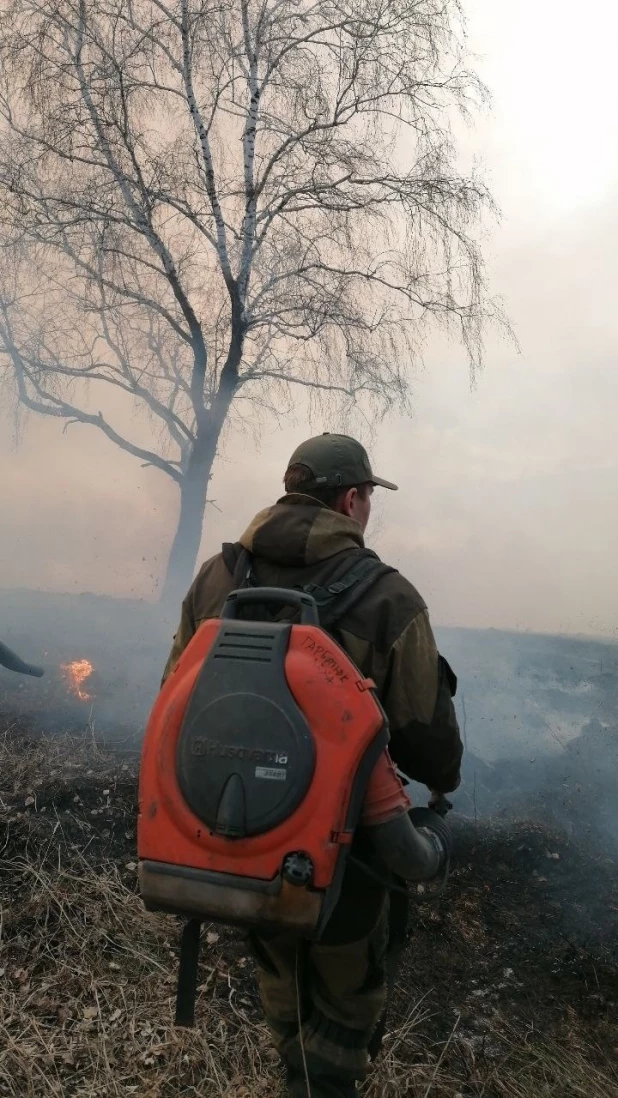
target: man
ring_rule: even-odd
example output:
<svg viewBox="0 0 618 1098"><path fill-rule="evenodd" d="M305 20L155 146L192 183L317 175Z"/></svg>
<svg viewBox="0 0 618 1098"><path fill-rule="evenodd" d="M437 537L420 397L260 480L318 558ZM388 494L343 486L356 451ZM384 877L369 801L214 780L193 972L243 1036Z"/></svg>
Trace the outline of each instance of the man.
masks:
<svg viewBox="0 0 618 1098"><path fill-rule="evenodd" d="M352 1098L365 1072L387 999L390 909L390 939L392 948L395 925L392 915L401 894L388 891L388 876L363 865L371 856L370 828L360 829L344 879L341 896L320 943L299 942L293 934L252 935L261 999L277 1047L286 1068L291 1098ZM165 674L169 673L202 621L218 616L228 593L246 579L249 559L252 582L265 586L326 588L345 562L367 556L363 536L370 516L372 491L377 486L396 491L395 485L374 475L366 451L354 438L327 433L302 443L292 455L284 479L286 494L274 505L257 514L236 545L229 545L202 566L184 601L181 619ZM374 679L391 728L390 752L395 763L412 778L430 788L430 804L458 786L462 748L452 700L457 683L447 663L438 655L425 604L415 588L394 569L381 575L358 602L339 620L333 634L365 676Z"/></svg>

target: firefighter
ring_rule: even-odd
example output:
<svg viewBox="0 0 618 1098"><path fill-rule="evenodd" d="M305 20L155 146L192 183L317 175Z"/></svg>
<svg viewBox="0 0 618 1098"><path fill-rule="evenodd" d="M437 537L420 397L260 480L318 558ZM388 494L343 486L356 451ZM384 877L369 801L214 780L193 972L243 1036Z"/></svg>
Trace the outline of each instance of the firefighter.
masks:
<svg viewBox="0 0 618 1098"><path fill-rule="evenodd" d="M400 890L388 890L388 875L369 873L356 858L347 866L340 899L319 942L300 942L294 933L251 934L261 1001L285 1070L290 1098L353 1098L377 1047L393 965L404 941L407 909ZM261 586L303 588L326 585L334 562L362 551L375 487L396 490L395 485L374 475L366 451L359 442L345 435L326 433L303 442L292 455L284 476L285 496L255 516L237 544L227 546L202 566L182 605L181 618L164 675L168 675L202 621L217 617L229 592L241 584L237 565L250 555L253 580ZM397 767L430 790L429 804L434 804L459 785L462 747L452 699L457 679L436 648L426 605L416 589L396 570L383 574L338 624L334 636L366 677L373 678L391 727L390 753ZM374 848L389 869L407 878L404 844L391 843L388 829L402 826L396 822L366 831L377 836Z"/></svg>

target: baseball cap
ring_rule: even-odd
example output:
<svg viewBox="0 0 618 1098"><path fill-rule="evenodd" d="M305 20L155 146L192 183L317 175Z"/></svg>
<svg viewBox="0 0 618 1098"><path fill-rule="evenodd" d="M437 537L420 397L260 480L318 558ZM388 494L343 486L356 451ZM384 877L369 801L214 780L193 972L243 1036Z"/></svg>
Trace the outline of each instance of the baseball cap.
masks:
<svg viewBox="0 0 618 1098"><path fill-rule="evenodd" d="M325 432L300 444L291 456L288 465L303 464L311 470L312 478L304 483L300 488L333 487L346 487L368 483L397 491L397 485L374 474L366 451L359 441L345 435Z"/></svg>

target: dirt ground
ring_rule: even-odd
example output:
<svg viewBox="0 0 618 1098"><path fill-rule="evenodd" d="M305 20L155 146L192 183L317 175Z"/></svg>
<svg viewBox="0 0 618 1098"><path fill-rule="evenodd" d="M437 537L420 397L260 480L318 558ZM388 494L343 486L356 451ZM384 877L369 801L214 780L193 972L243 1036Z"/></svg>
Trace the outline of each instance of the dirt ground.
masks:
<svg viewBox="0 0 618 1098"><path fill-rule="evenodd" d="M110 1096L232 1098L273 1098L280 1093L277 1067L260 1014L249 961L241 934L213 926L204 929L196 1031L175 1030L172 1018L179 926L175 918L144 913L135 885L136 758L100 747L93 737L33 739L18 721L6 721L0 742L0 1095L24 1098L106 1098ZM415 893L410 940L393 1002L384 1052L365 1088L366 1098L555 1098L618 1098L618 874L609 854L587 831L583 846L560 830L522 819L498 822L455 819L456 853L449 883L443 894Z"/></svg>

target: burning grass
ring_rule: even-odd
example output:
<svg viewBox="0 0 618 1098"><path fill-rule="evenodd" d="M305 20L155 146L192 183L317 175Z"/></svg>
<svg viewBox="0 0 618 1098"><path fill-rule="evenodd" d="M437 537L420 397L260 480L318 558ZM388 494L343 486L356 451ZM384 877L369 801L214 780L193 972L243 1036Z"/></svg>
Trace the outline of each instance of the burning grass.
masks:
<svg viewBox="0 0 618 1098"><path fill-rule="evenodd" d="M179 928L175 918L145 913L135 889L135 759L103 751L93 738L30 741L9 728L0 746L0 900L2 907L0 954L0 1095L12 1098L172 1098L193 1094L204 1098L277 1098L281 1095L279 1074L261 1015L242 935L213 926L205 931L195 1031L176 1030L172 1022ZM533 941L520 943L522 913L512 896L538 890L530 830L514 837L469 834L447 895L438 907L422 903L397 994L384 1052L364 1091L368 1098L618 1098L618 1080L614 1067L618 1038L611 1000L612 963L597 940L590 971L596 966L597 984L586 974L579 982L563 959L551 980L546 972L558 963L559 951L536 952L540 931L533 925ZM483 885L492 851L491 892ZM559 840L542 836L541 858L549 841L553 852ZM563 860L545 860L565 874ZM531 924L537 919L537 908L527 908ZM530 965L527 950L537 957L536 969Z"/></svg>
<svg viewBox="0 0 618 1098"><path fill-rule="evenodd" d="M94 668L91 662L85 658L81 658L67 663L62 663L60 667L70 692L80 701L88 701L92 700L92 696L83 686L93 673Z"/></svg>

